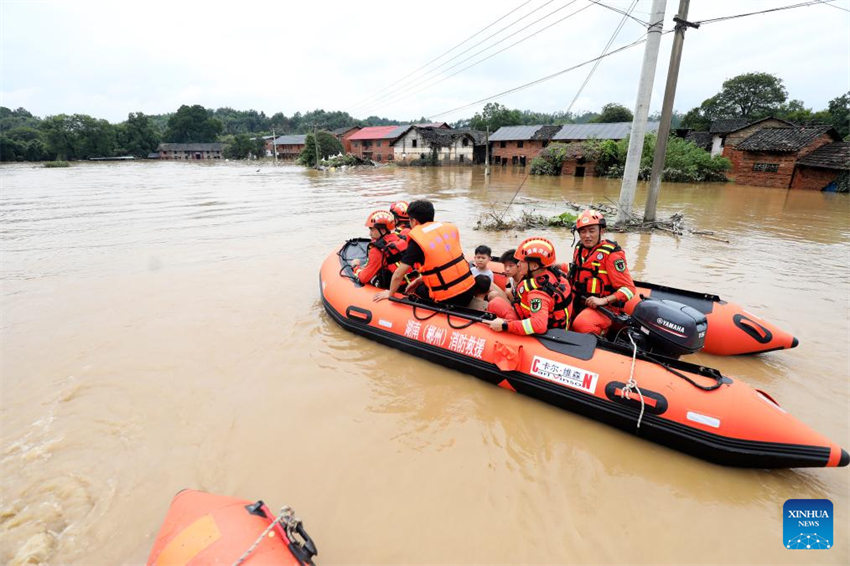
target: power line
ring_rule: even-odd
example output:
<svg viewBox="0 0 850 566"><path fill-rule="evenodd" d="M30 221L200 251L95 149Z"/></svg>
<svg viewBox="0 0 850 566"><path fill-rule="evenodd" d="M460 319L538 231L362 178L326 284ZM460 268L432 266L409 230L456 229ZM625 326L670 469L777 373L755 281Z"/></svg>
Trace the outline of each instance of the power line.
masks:
<svg viewBox="0 0 850 566"><path fill-rule="evenodd" d="M775 8L753 12L727 16L694 22L701 25L719 22L748 16L757 15L779 11L820 4L828 4L836 0L814 0L806 2Z"/></svg>
<svg viewBox="0 0 850 566"><path fill-rule="evenodd" d="M436 81L432 82L417 90L392 99L389 103L394 103L424 91L437 85L452 77L497 55L529 39L567 19L591 7L594 4L589 4L569 14L515 42L459 70ZM487 50L491 46L470 57L471 58ZM574 0L563 7L566 7L578 0ZM421 81L420 83L409 88L421 85Z"/></svg>
<svg viewBox="0 0 850 566"><path fill-rule="evenodd" d="M626 11L610 6L601 2L597 0L587 0L595 4L613 11L632 19L643 27L649 27L649 22L641 20L635 17L631 14L633 7Z"/></svg>
<svg viewBox="0 0 850 566"><path fill-rule="evenodd" d="M544 82L568 72L582 67L604 58L614 55L643 43L646 41L646 33L641 38L633 42L608 53L583 62L548 75L530 82L481 99L474 102L441 112L430 115L429 119L448 114L474 106L502 96L516 92L535 85ZM669 30L662 33L670 33L674 30Z"/></svg>
<svg viewBox="0 0 850 566"><path fill-rule="evenodd" d="M531 0L527 0L522 4L512 9L486 26L464 40L416 69L403 77L381 89L380 93L404 80L420 71L459 47L464 44L502 20L531 2ZM370 96L355 104L354 107L357 107L375 95Z"/></svg>
<svg viewBox="0 0 850 566"><path fill-rule="evenodd" d="M612 44L623 27L627 19L636 6L639 0L633 0L626 13L623 13L623 17L616 28L602 51L601 55L605 55ZM585 79L567 108L566 112L569 113L597 68L602 60L598 59L594 64Z"/></svg>
<svg viewBox="0 0 850 566"><path fill-rule="evenodd" d="M827 6L844 11L850 13L850 9L844 8L831 3L834 0L821 0L821 3Z"/></svg>
<svg viewBox="0 0 850 566"><path fill-rule="evenodd" d="M519 18L478 42L432 69L416 80L418 81L433 73L442 67L473 49L511 27L550 4L555 0L548 0L543 4L532 10L527 14ZM387 97L398 93L405 90L410 87L400 87L402 88L390 89L379 94L376 99L371 101L367 100L365 106L362 102L354 106L354 110L367 106L379 101L383 100Z"/></svg>

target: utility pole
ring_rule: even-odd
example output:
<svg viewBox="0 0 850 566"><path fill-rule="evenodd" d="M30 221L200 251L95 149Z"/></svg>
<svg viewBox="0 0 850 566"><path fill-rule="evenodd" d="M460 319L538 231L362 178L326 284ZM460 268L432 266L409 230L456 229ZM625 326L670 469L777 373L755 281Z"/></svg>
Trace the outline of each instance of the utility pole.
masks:
<svg viewBox="0 0 850 566"><path fill-rule="evenodd" d="M666 4L666 0L653 0L641 73L628 151L621 188L617 224L623 224L629 219L633 203L646 128L648 113L657 61Z"/></svg>
<svg viewBox="0 0 850 566"><path fill-rule="evenodd" d="M317 133L317 125L314 124L314 143L316 150L316 161L315 168L319 170L320 164L319 166L320 156L319 143Z"/></svg>
<svg viewBox="0 0 850 566"><path fill-rule="evenodd" d="M485 176L490 176L490 159L489 136L489 123L486 128L485 147Z"/></svg>
<svg viewBox="0 0 850 566"><path fill-rule="evenodd" d="M670 60L659 128L644 215L644 221L649 222L656 220L656 210L662 175L666 158L666 150L672 119L672 114L677 84L685 32L687 27L699 28L699 24L688 22L689 0L680 0L678 12L674 19L676 25Z"/></svg>
<svg viewBox="0 0 850 566"><path fill-rule="evenodd" d="M276 140L276 136L274 128L273 128L272 132L273 134L273 138L272 142L273 148L273 153L274 165L277 165L277 161Z"/></svg>

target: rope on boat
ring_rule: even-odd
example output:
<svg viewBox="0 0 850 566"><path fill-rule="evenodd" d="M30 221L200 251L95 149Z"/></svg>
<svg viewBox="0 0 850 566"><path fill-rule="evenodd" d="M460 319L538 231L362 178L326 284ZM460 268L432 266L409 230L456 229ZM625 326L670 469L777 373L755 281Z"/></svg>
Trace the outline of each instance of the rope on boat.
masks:
<svg viewBox="0 0 850 566"><path fill-rule="evenodd" d="M238 566L243 563L277 524L281 525L285 532L289 532L289 526L296 526L300 521L294 514L293 509L287 505L282 507L278 515L266 528L255 541L232 566Z"/></svg>
<svg viewBox="0 0 850 566"><path fill-rule="evenodd" d="M641 405L640 413L637 421L636 428L640 428L645 409L645 403L644 398L640 390L634 377L635 366L636 362L637 346L630 333L627 333L633 347L633 351L631 367L629 379L627 385L620 391L620 396L625 399L630 399L632 391L636 391L640 399Z"/></svg>

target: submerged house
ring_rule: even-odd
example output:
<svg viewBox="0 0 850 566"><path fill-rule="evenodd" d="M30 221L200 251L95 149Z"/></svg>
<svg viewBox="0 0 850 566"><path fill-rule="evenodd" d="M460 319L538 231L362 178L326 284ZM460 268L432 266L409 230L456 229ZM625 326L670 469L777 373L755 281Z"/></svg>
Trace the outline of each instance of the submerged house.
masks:
<svg viewBox="0 0 850 566"><path fill-rule="evenodd" d="M157 152L160 160L191 160L222 159L223 143L160 143L157 148Z"/></svg>
<svg viewBox="0 0 850 566"><path fill-rule="evenodd" d="M363 159L369 159L378 162L394 161L394 149L393 144L413 126L407 125L389 126L365 127L354 133L349 138L351 145L351 153Z"/></svg>
<svg viewBox="0 0 850 566"><path fill-rule="evenodd" d="M508 164L524 166L544 148L548 145L552 137L561 127L556 125L531 125L527 126L503 126L488 137L491 147L491 163L504 166Z"/></svg>
<svg viewBox="0 0 850 566"><path fill-rule="evenodd" d="M850 192L850 142L835 142L820 147L802 158L797 162L790 188L795 189Z"/></svg>
<svg viewBox="0 0 850 566"><path fill-rule="evenodd" d="M306 135L283 135L276 138L271 143L267 142L266 147L273 152L272 155L285 160L293 160L299 158L305 144Z"/></svg>
<svg viewBox="0 0 850 566"><path fill-rule="evenodd" d="M822 151L810 159L804 159L822 147L841 142L840 136L832 126L823 125L760 129L741 142L734 149L728 148L730 158L733 164L733 175L737 184L782 188L822 188L839 174L844 147L840 145ZM813 170L821 170L817 174ZM815 186L824 183L819 187Z"/></svg>
<svg viewBox="0 0 850 566"><path fill-rule="evenodd" d="M350 137L360 130L362 126L350 126L348 127L343 127L335 129L331 133L343 144L343 152L347 154L351 152L351 144Z"/></svg>
<svg viewBox="0 0 850 566"><path fill-rule="evenodd" d="M567 154L562 164L561 175L573 175L577 177L596 176L596 152L588 152L584 142L591 140L608 140L619 141L629 136L631 132L632 122L609 123L566 124L550 138L553 143L558 142L567 144ZM656 133L659 127L660 122L648 122L646 131Z"/></svg>
<svg viewBox="0 0 850 566"><path fill-rule="evenodd" d="M406 162L418 160L424 160L434 155L439 163L446 164L471 164L484 162L486 149L484 132L473 130L456 130L445 127L417 126L412 127L394 143L394 159L398 162Z"/></svg>
<svg viewBox="0 0 850 566"><path fill-rule="evenodd" d="M771 117L755 120L745 118L723 119L713 121L709 129L711 137L711 156L720 155L729 158L729 150L733 149L741 142L759 130L766 128L790 127L796 125L787 121Z"/></svg>

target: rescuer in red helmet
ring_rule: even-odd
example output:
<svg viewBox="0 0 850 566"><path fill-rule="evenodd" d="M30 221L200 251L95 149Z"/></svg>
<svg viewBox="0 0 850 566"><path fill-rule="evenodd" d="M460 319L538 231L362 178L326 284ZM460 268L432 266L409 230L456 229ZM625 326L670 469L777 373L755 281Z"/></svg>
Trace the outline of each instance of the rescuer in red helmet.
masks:
<svg viewBox="0 0 850 566"><path fill-rule="evenodd" d="M396 225L395 231L402 237L406 237L411 228L408 212L408 201L398 201L391 203L389 211L390 210L395 219Z"/></svg>
<svg viewBox="0 0 850 566"><path fill-rule="evenodd" d="M527 267L527 273L517 286L512 304L500 297L492 298L487 310L498 317L490 322L490 329L497 331L507 331L518 335L542 334L551 328L561 328L565 329L569 326L572 295L568 279L555 265L556 257L554 245L547 238L534 237L525 240L518 247L514 256L516 260Z"/></svg>
<svg viewBox="0 0 850 566"><path fill-rule="evenodd" d="M394 231L396 221L390 212L382 210L371 212L367 219L365 225L369 230L371 241L368 246L368 254L366 263L362 266L359 259L354 259L351 263L355 275L362 284L370 283L379 287L386 288L389 284L390 279L398 264L404 251L407 247L407 241L401 238Z"/></svg>
<svg viewBox="0 0 850 566"><path fill-rule="evenodd" d="M577 313L570 328L574 331L601 335L609 328L612 322L610 318L596 309L604 307L616 313L621 313L623 307L634 295L636 291L634 283L628 269L624 252L615 241L603 239L606 226L605 218L597 211L588 208L577 217L575 228L578 232L579 240L574 250L573 259L569 272L569 279L576 297L574 306Z"/></svg>

